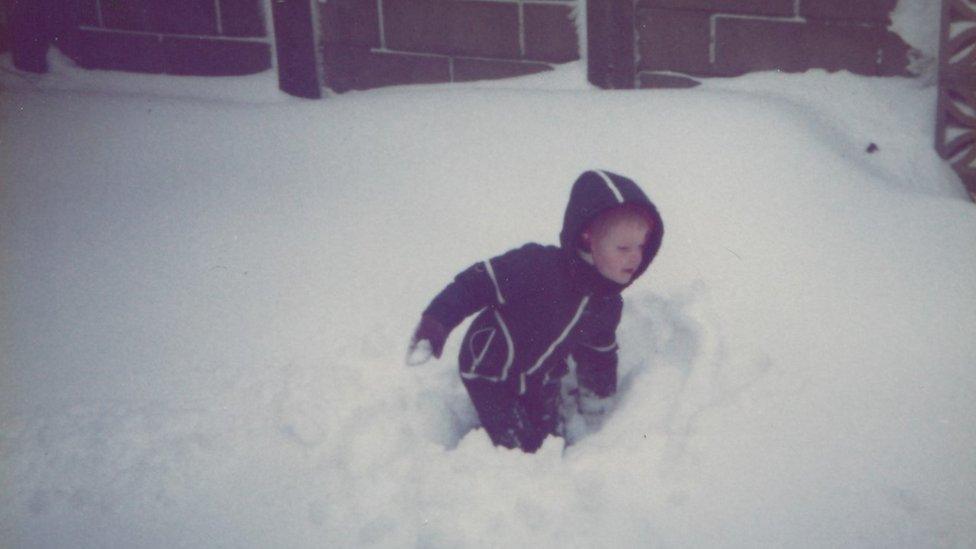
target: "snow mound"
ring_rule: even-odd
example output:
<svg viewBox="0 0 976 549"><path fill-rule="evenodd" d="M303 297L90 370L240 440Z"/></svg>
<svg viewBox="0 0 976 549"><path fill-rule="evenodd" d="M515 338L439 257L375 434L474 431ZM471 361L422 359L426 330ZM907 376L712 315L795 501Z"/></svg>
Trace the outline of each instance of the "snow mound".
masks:
<svg viewBox="0 0 976 549"><path fill-rule="evenodd" d="M4 320L0 325L0 538L5 546L161 547L178 546L475 546L962 545L976 536L976 430L973 425L976 345L976 209L930 146L934 91L912 81L813 72L802 75L754 75L680 91L601 92L540 87L526 91L471 86L394 88L312 101L262 103L5 87L1 100L0 279ZM572 423L571 446L553 437L533 456L490 446L454 372L459 334L451 336L442 360L417 369L403 366L404 349L422 308L455 272L526 241L555 242L570 184L582 169L609 168L639 181L664 215L668 235L653 267L628 293L620 330L622 387L603 425Z"/></svg>

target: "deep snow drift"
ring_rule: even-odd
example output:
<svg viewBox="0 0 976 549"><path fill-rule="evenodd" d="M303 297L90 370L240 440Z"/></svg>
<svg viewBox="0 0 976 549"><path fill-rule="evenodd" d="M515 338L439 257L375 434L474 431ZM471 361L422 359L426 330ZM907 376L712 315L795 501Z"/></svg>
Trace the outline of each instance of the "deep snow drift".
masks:
<svg viewBox="0 0 976 549"><path fill-rule="evenodd" d="M601 92L580 86L579 65L513 82L386 89L307 102L279 96L266 75L247 80L253 92L231 82L82 73L63 65L49 78L0 78L0 314L0 544L11 547L338 546L855 546L961 546L976 540L976 370L976 209L931 146L935 89L907 79L871 79L843 74L755 75L680 91ZM638 180L661 209L669 233L650 271L628 291L621 329L621 390L611 416L596 433L574 428L575 444L551 438L536 456L491 448L454 373L455 333L441 362L410 370L402 364L407 340L425 303L461 268L527 241L555 242L570 184L582 169L608 168Z"/></svg>

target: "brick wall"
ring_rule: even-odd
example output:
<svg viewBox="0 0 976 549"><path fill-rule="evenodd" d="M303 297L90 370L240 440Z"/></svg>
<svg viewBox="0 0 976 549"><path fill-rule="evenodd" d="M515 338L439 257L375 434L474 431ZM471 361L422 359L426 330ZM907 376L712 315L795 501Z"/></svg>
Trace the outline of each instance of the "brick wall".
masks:
<svg viewBox="0 0 976 549"><path fill-rule="evenodd" d="M10 49L9 40L9 32L7 18L7 7L5 2L0 2L0 53L4 53Z"/></svg>
<svg viewBox="0 0 976 549"><path fill-rule="evenodd" d="M571 15L577 0L311 0L151 0L15 0L33 14L19 19L34 24L38 13L58 14L53 26L72 29L54 41L84 67L180 74L244 74L262 71L272 66L268 14L274 11L279 72L286 68L310 82L305 96L317 96L319 75L316 54L321 53L325 85L337 91L410 83L452 82L523 75L550 69L552 64L578 59L577 38ZM908 46L886 28L896 0L588 0L590 79L598 86L624 88L693 85L698 77L736 75L759 70L803 71L810 68L843 69L870 75L906 74ZM311 54L296 50L295 41L309 41ZM318 24L322 32L314 37L313 25L300 25L296 17ZM10 5L14 0L0 0L7 7L6 22L12 29ZM287 7L303 7L305 15L291 13ZM71 11L66 25L61 11ZM48 4L72 8L46 9Z"/></svg>
<svg viewBox="0 0 976 549"><path fill-rule="evenodd" d="M235 75L259 72L271 68L271 50L265 20L264 0L74 0L75 9L71 15L75 20L74 30L60 41L59 46L83 67L157 73L192 75Z"/></svg>
<svg viewBox="0 0 976 549"><path fill-rule="evenodd" d="M410 83L454 82L523 75L550 69L550 64L578 59L578 42L574 24L570 17L576 0L331 0L320 1L326 85L337 91Z"/></svg>
<svg viewBox="0 0 976 549"><path fill-rule="evenodd" d="M693 76L732 76L754 71L773 70L800 72L809 69L846 70L865 75L906 75L908 46L896 35L888 31L889 15L898 0L637 0L635 23L637 37L636 68L638 85L644 87L681 85L682 78L675 79L673 72Z"/></svg>

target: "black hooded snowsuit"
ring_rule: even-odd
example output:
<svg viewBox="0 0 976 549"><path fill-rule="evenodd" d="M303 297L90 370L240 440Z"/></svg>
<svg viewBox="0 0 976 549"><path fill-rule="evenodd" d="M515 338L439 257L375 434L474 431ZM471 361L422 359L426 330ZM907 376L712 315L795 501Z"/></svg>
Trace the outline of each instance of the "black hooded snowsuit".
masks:
<svg viewBox="0 0 976 549"><path fill-rule="evenodd" d="M621 317L622 303L620 293L628 284L619 284L606 278L580 256L580 236L590 222L603 211L627 203L644 206L655 223L645 245L642 261L631 279L631 283L645 271L660 248L664 227L655 206L632 180L604 171L587 171L574 184L564 218L559 247L531 243L474 265L459 274L431 303L423 314L432 316L450 331L468 316L480 310L463 339L459 357L459 371L484 427L495 444L534 452L557 425L560 378L568 372L567 359L571 354L575 362L579 385L604 398L616 392L617 370L617 349L615 331Z"/></svg>

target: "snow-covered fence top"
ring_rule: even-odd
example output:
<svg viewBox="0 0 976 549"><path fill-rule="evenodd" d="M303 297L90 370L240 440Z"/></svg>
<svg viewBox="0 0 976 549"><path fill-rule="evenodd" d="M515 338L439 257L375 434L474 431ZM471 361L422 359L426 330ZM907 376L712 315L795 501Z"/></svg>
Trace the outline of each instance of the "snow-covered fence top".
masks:
<svg viewBox="0 0 976 549"><path fill-rule="evenodd" d="M813 68L844 70L867 75L905 75L910 47L896 34L889 30L891 13L898 0L640 0L636 2L615 0L589 0L591 20L611 20L614 24L605 28L590 28L590 36L615 51L617 55L595 57L612 63L612 68L591 65L591 75L596 83L616 87L666 87L694 85L694 77L729 76L764 70L800 72ZM621 34L618 30L629 25L634 29L633 35Z"/></svg>

